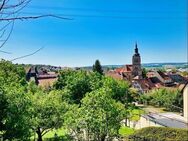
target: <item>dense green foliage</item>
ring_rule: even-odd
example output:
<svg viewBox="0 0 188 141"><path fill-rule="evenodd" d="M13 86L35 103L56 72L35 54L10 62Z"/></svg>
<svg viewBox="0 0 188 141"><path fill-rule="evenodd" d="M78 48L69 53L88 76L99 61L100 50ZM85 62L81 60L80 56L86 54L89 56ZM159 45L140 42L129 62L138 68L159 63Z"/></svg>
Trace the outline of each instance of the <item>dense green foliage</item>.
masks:
<svg viewBox="0 0 188 141"><path fill-rule="evenodd" d="M96 60L94 65L93 66L93 72L96 72L102 75L103 73L102 67L99 60Z"/></svg>
<svg viewBox="0 0 188 141"><path fill-rule="evenodd" d="M142 71L142 77L145 78L147 77L147 72L146 68L143 68Z"/></svg>
<svg viewBox="0 0 188 141"><path fill-rule="evenodd" d="M129 103L133 101L132 89L129 89L130 86L129 83L125 82L126 81L114 80L114 79L110 77L106 77L96 72L88 72L81 70L76 71L72 70L63 70L65 71L61 71L57 81L54 85L54 89L56 89L60 90L64 93L64 97L66 96L70 103L80 104L81 103L81 99L85 96L85 94L96 90L100 88L105 88L110 90L111 92L109 93L113 99L114 99L123 103L125 103L125 101L129 102Z"/></svg>
<svg viewBox="0 0 188 141"><path fill-rule="evenodd" d="M73 139L86 139L102 140L113 137L118 136L119 134L120 123L128 113L128 106L132 101L132 91L129 84L124 81L118 81L100 74L97 72L91 72L80 70L75 71L73 70L66 70L59 72L59 77L52 89L44 89L39 87L33 82L27 83L25 79L25 72L23 68L18 65L15 65L10 62L2 60L0 63L0 126L0 133L4 139L13 140L15 139L20 140L28 140L36 134L39 141L42 141L44 136L54 129L62 129L62 127L66 130L68 135Z"/></svg>
<svg viewBox="0 0 188 141"><path fill-rule="evenodd" d="M167 109L165 110L172 111L181 111L180 109L182 108L183 102L183 97L181 93L177 90L174 90L163 88L155 90L154 90L147 94L143 95L140 97L140 101L143 101L141 102L146 103L152 105L161 107L165 107Z"/></svg>
<svg viewBox="0 0 188 141"><path fill-rule="evenodd" d="M31 98L32 102L31 109L31 117L30 119L32 124L31 126L33 131L37 133L38 137L38 140L42 140L42 136L43 136L51 130L61 128L63 123L63 117L65 113L67 110L67 103L62 101L61 99L61 95L56 91L52 91L48 93L49 92L44 92L40 90L37 91L37 92L33 94Z"/></svg>
<svg viewBox="0 0 188 141"><path fill-rule="evenodd" d="M108 138L113 137L118 135L118 131L120 127L120 123L123 119L126 113L124 106L122 103L118 102L111 98L109 91L103 88L97 90L87 94L82 100L81 105L81 107L73 106L72 108L73 110L68 111L66 116L67 120L66 120L65 124L69 130L73 132L74 138L80 140L93 140L100 141L104 140L108 135Z"/></svg>
<svg viewBox="0 0 188 141"><path fill-rule="evenodd" d="M92 72L81 70L64 70L59 73L58 80L51 89L43 89L36 85L35 82L26 82L24 69L20 65L15 65L10 62L2 60L0 63L0 133L4 139L13 140L26 140L33 139L34 135L37 135L38 141L42 141L44 136L55 132L49 132L52 131L57 130L66 131L66 138L70 140L90 140L103 141L106 139L112 139L120 136L120 132L127 132L122 134L128 135L128 131L121 128L121 123L124 119L137 120L142 111L140 109L136 109L131 103L140 99L148 101L149 104L163 106L170 110L173 109L172 105L180 105L182 101L178 100L180 95L178 91L173 91L166 89L162 89L153 91L147 95L140 96L136 90L130 87L130 84L122 80L116 80L110 77L107 77L97 72ZM132 128L129 132L133 133Z"/></svg>
<svg viewBox="0 0 188 141"><path fill-rule="evenodd" d="M180 110L176 108L176 106L182 108L183 102L182 94L177 90L172 90L163 88L161 89L152 91L150 94L151 100L150 100L152 105L156 105L161 107L165 107L167 109L165 110L171 111L178 110Z"/></svg>
<svg viewBox="0 0 188 141"><path fill-rule="evenodd" d="M176 141L188 141L188 130L180 129L167 128L161 127L147 127L149 128L144 128L135 132L133 135L130 135L130 141L136 141L138 140L143 141L141 140L148 141L173 141L171 140Z"/></svg>
<svg viewBox="0 0 188 141"><path fill-rule="evenodd" d="M30 135L29 129L30 123L28 122L30 114L29 115L30 100L30 96L26 95L25 96L26 91L25 87L26 85L24 69L19 66L16 66L11 63L7 61L2 60L1 62L0 60L0 132L2 135L4 139L13 139L17 138L24 139L28 138Z"/></svg>

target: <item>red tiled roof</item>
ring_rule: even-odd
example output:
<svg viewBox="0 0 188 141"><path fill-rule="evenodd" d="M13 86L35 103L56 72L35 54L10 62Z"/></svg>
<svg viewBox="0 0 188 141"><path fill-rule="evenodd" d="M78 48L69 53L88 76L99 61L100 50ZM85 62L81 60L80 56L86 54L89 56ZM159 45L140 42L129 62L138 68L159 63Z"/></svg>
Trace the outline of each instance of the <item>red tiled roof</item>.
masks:
<svg viewBox="0 0 188 141"><path fill-rule="evenodd" d="M156 87L149 79L139 79L134 81L137 81L139 83L143 90L149 90Z"/></svg>
<svg viewBox="0 0 188 141"><path fill-rule="evenodd" d="M132 72L132 65L125 65L124 67L115 69L116 74L117 73L121 73Z"/></svg>
<svg viewBox="0 0 188 141"><path fill-rule="evenodd" d="M58 75L56 74L46 74L42 75L38 75L37 78L40 79L44 79L57 78Z"/></svg>
<svg viewBox="0 0 188 141"><path fill-rule="evenodd" d="M121 80L122 78L123 77L119 74L115 72L110 72L110 71L106 73L106 76L109 76L115 79Z"/></svg>

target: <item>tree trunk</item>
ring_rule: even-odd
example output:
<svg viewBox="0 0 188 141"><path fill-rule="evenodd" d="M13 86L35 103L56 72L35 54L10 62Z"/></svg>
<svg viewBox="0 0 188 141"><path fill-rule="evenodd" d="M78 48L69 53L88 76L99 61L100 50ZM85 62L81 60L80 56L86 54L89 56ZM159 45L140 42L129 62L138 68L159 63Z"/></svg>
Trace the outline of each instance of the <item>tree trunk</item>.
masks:
<svg viewBox="0 0 188 141"><path fill-rule="evenodd" d="M106 135L102 135L101 137L101 141L105 141Z"/></svg>
<svg viewBox="0 0 188 141"><path fill-rule="evenodd" d="M39 126L36 132L38 136L38 141L42 141L42 134L40 130L40 128Z"/></svg>

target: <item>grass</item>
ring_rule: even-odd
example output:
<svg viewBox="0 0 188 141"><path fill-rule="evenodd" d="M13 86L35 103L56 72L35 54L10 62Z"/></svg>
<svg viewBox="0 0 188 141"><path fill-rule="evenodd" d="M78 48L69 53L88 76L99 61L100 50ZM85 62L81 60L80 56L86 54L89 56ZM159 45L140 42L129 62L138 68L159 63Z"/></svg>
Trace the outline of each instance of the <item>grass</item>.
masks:
<svg viewBox="0 0 188 141"><path fill-rule="evenodd" d="M51 131L46 134L45 134L43 138L45 139L46 138L53 138L55 134L59 137L65 136L66 134L66 130L62 128L60 129Z"/></svg>
<svg viewBox="0 0 188 141"><path fill-rule="evenodd" d="M49 139L54 138L55 133L58 137L64 137L66 134L66 130L62 128L61 128L57 130L53 130L44 135L43 137L44 141L45 139ZM31 139L32 141L34 138L34 136L32 136ZM37 135L36 136L37 138Z"/></svg>
<svg viewBox="0 0 188 141"><path fill-rule="evenodd" d="M135 132L134 129L124 126L122 126L119 130L119 134L124 137L131 135Z"/></svg>
<svg viewBox="0 0 188 141"><path fill-rule="evenodd" d="M130 119L132 121L138 121L140 119L140 115L145 113L144 112L144 111L140 109L135 109L131 111L131 115L132 115Z"/></svg>
<svg viewBox="0 0 188 141"><path fill-rule="evenodd" d="M146 105L143 109L147 112L153 112L158 113L162 113L166 112L164 107L157 107L149 105L147 107Z"/></svg>

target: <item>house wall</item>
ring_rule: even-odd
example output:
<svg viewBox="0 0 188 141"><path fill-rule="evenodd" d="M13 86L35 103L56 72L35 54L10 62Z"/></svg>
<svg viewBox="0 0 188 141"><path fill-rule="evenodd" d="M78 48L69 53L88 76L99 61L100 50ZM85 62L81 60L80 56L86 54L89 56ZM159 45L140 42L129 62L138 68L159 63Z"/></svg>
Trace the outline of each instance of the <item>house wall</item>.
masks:
<svg viewBox="0 0 188 141"><path fill-rule="evenodd" d="M139 129L147 127L163 127L163 126L152 121L146 118L141 116L139 121L130 121L130 126L129 124L130 127L135 129Z"/></svg>
<svg viewBox="0 0 188 141"><path fill-rule="evenodd" d="M184 112L184 116L187 122L188 122L188 83L184 89L183 94L183 99L184 103L183 101L184 104L183 108Z"/></svg>

